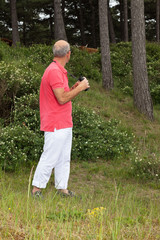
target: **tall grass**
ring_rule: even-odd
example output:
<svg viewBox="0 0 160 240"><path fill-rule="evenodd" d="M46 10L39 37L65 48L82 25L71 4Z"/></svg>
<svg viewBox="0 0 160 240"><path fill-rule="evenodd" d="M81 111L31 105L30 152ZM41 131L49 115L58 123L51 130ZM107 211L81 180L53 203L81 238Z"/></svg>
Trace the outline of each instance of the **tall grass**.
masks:
<svg viewBox="0 0 160 240"><path fill-rule="evenodd" d="M135 181L127 181L125 175L122 176L117 173L113 181L111 172L115 170L110 168L110 163L99 162L99 171L94 173L95 163L88 163L88 166L78 163L72 163L71 170L70 188L75 190L80 198L61 198L54 189L52 176L51 180L47 187L47 189L43 191L44 199L38 201L30 197L29 198L27 193L30 173L29 171L16 173L11 175L2 173L0 184L1 193L0 206L0 239L29 239L33 240L44 239L90 239L94 240L101 239L115 240L126 239L137 239L141 240L148 239L159 239L160 229L160 207L159 200L160 194L158 191L151 188L146 184L142 184ZM105 169L110 169L110 175L103 174ZM87 174L93 171L90 180L87 179ZM120 163L118 168L124 168Z"/></svg>

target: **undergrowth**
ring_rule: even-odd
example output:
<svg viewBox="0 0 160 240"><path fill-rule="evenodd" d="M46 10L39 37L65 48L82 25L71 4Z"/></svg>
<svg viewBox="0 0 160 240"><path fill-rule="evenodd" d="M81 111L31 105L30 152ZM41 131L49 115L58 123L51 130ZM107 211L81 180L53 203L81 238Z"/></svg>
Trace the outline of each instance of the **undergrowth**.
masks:
<svg viewBox="0 0 160 240"><path fill-rule="evenodd" d="M67 67L68 70L78 77L83 74L90 80L91 89L86 93L82 93L74 102L73 107L74 133L72 158L76 160L97 160L95 159L114 160L118 158L130 160L127 162L132 164L132 175L155 180L159 179L160 172L159 165L159 153L158 149L159 127L158 112L159 108L156 109L156 121L152 124L148 121L135 110L132 101L132 95L133 91L132 86L131 43L119 43L111 46L111 57L113 69L113 74L116 88L111 92L107 94L101 87L101 66L99 53L89 54L78 49L72 46L72 55L71 60ZM34 45L27 48L25 47L11 48L1 41L0 46L0 131L1 139L0 143L1 151L1 167L6 170L13 170L27 162L29 167L31 162L38 161L42 147L43 137L39 130L39 102L38 100L41 77L46 67L52 60L52 47L44 45ZM148 72L153 102L159 104L159 46L154 43L147 43L147 60ZM148 134L147 142L144 148L140 148L144 133ZM71 85L77 80L69 76L69 81ZM30 143L32 136L35 136L35 144ZM25 131L26 138L22 139ZM154 132L154 125L156 129L156 135Z"/></svg>
<svg viewBox="0 0 160 240"><path fill-rule="evenodd" d="M45 201L36 201L30 196L32 172L31 168L35 168L41 152L43 143L43 134L39 130L39 115L38 100L40 80L45 68L52 60L51 46L39 45L34 45L28 48L11 48L0 42L0 177L0 239L5 240L17 239L32 240L88 239L95 240L99 239L114 240L129 239L139 240L150 239L158 240L160 235L160 206L159 202L160 174L159 142L160 134L159 105L155 106L155 121L151 123L134 108L132 100L132 84L131 47L130 43L121 43L111 46L111 56L116 89L110 93L101 88L101 70L100 57L98 53L91 55L72 47L72 59L67 69L77 76L84 75L89 79L91 87L88 92L84 92L73 101L73 107L74 133L72 158L76 160L71 163L71 171L69 187L77 192L79 198L67 199L61 198L53 188L53 175L47 187L43 192ZM152 96L155 103L159 103L159 45L147 43L147 62ZM74 83L75 79L69 77L70 85Z"/></svg>

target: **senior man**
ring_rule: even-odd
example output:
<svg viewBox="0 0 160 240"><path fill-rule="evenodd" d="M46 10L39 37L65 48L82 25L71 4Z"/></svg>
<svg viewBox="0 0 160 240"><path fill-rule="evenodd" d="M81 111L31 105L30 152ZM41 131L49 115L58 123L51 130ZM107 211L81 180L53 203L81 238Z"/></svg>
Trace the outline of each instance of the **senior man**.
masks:
<svg viewBox="0 0 160 240"><path fill-rule="evenodd" d="M44 144L43 151L36 169L33 180L32 184L33 186L32 195L38 197L42 197L41 189L45 188L50 178L53 169L54 167L55 187L59 193L65 196L74 196L73 192L68 190L68 183L70 171L70 163L72 140L72 129L73 125L72 120L72 107L71 100L77 96L80 92L90 87L87 79L85 77L83 81L79 81L70 89L68 85L67 70L63 67L70 61L71 52L69 43L63 40L59 40L54 44L53 49L54 58L52 63L48 66L43 75L40 87L40 130L44 132Z"/></svg>

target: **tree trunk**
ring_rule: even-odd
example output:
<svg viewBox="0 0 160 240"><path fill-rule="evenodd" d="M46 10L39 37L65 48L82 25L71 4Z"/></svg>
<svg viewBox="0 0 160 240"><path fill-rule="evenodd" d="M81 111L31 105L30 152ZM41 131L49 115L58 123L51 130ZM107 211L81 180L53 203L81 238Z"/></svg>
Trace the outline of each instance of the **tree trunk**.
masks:
<svg viewBox="0 0 160 240"><path fill-rule="evenodd" d="M145 114L149 120L153 120L153 108L152 101L149 89L146 61L146 53L145 40L146 42L145 34L145 30L144 9L144 1L140 0L132 0L131 3L131 17L132 39L132 47L133 69L133 75L134 81L133 85L134 91L134 103L135 105L141 113Z"/></svg>
<svg viewBox="0 0 160 240"><path fill-rule="evenodd" d="M17 13L16 4L16 0L10 0L11 12L11 17L12 33L12 38L13 46L16 46L19 41L20 43L20 39L18 29L18 24Z"/></svg>
<svg viewBox="0 0 160 240"><path fill-rule="evenodd" d="M84 25L83 18L84 20L83 15L83 13L81 0L79 0L79 11L78 9L79 13L79 18L80 30L82 42L82 45L85 46L86 44L86 39L84 31Z"/></svg>
<svg viewBox="0 0 160 240"><path fill-rule="evenodd" d="M91 28L92 40L92 44L95 49L96 47L96 34L95 25L96 27L95 20L95 9L94 5L93 0L89 0L89 2L91 10Z"/></svg>
<svg viewBox="0 0 160 240"><path fill-rule="evenodd" d="M62 0L62 14L64 20L65 12L65 0Z"/></svg>
<svg viewBox="0 0 160 240"><path fill-rule="evenodd" d="M160 40L160 0L156 0L156 39L158 43Z"/></svg>
<svg viewBox="0 0 160 240"><path fill-rule="evenodd" d="M121 41L124 41L124 8L123 5L124 7L123 0L120 0L120 23L121 37Z"/></svg>
<svg viewBox="0 0 160 240"><path fill-rule="evenodd" d="M66 40L67 42L67 39L64 23L62 14L61 9L61 0L54 0L54 36L55 40Z"/></svg>
<svg viewBox="0 0 160 240"><path fill-rule="evenodd" d="M124 9L124 41L127 42L128 42L128 5L127 0L124 0L124 5L123 3Z"/></svg>
<svg viewBox="0 0 160 240"><path fill-rule="evenodd" d="M110 39L111 43L116 43L116 39L115 34L113 23L111 11L109 5L109 0L108 1L108 19L109 31Z"/></svg>
<svg viewBox="0 0 160 240"><path fill-rule="evenodd" d="M100 37L101 53L102 71L103 83L103 87L107 90L108 90L112 89L114 84L113 85L112 70L110 56L110 47L109 38L108 23L108 19L107 4L108 0L99 0L99 17L100 33Z"/></svg>
<svg viewBox="0 0 160 240"><path fill-rule="evenodd" d="M23 44L26 45L26 21L25 16L24 14L23 21Z"/></svg>

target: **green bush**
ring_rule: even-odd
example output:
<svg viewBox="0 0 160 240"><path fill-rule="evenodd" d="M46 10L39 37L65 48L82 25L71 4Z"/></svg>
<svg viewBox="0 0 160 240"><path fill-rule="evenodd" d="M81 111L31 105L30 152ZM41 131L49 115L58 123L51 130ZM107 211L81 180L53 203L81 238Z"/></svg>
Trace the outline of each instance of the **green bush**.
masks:
<svg viewBox="0 0 160 240"><path fill-rule="evenodd" d="M118 88L123 90L126 87L133 88L132 85L133 85L132 81L132 58L131 47L131 43L125 43L121 42L121 43L111 45L111 57L112 69L115 85Z"/></svg>
<svg viewBox="0 0 160 240"><path fill-rule="evenodd" d="M134 148L133 139L133 135L123 130L119 130L119 124L117 120L113 120L106 122L104 121L92 111L75 105L73 108L73 118L74 122L73 135L72 160L95 160L98 158L102 158L106 160L122 157L130 153ZM33 162L37 162L41 153L43 144L43 138L39 130L39 119L38 98L38 94L30 94L15 100L14 122L15 126L10 126L3 128L0 134L0 158L1 160L0 165L6 170L14 170L20 167L20 166L33 164Z"/></svg>
<svg viewBox="0 0 160 240"><path fill-rule="evenodd" d="M131 152L134 148L133 139L133 135L119 129L119 122L116 120L111 120L107 122L103 120L93 112L79 106L74 106L73 111L73 120L74 124L73 131L73 139L72 158L86 161L87 160L94 160L98 158L102 158L106 160L111 159L118 158L123 156Z"/></svg>
<svg viewBox="0 0 160 240"><path fill-rule="evenodd" d="M32 70L24 63L20 61L19 60L18 66L15 64L12 63L8 64L3 61L1 62L0 63L0 80L5 80L6 84L6 91L8 94L9 95L17 96L21 96L27 93L31 93L35 91L39 90L39 88L41 77L38 73Z"/></svg>
<svg viewBox="0 0 160 240"><path fill-rule="evenodd" d="M3 59L3 53L4 52L0 51L0 61L4 60Z"/></svg>
<svg viewBox="0 0 160 240"><path fill-rule="evenodd" d="M146 44L147 60L147 61L151 59L155 61L159 61L160 57L160 45L156 43L152 43L148 42Z"/></svg>
<svg viewBox="0 0 160 240"><path fill-rule="evenodd" d="M133 96L133 89L132 64L132 60L131 43L122 43L124 42L116 44L111 45L111 58L113 75L114 79L114 83L117 88L122 90L123 93L128 95ZM160 80L160 48L159 44L153 43L148 43L147 41L146 45L147 61L147 66L149 82L151 93L152 98L154 103L156 104L160 104L159 90Z"/></svg>
<svg viewBox="0 0 160 240"><path fill-rule="evenodd" d="M131 152L133 145L133 136L125 131L119 130L119 124L117 120L113 120L106 122L104 121L97 115L92 111L79 106L73 104L73 120L74 124L73 131L73 138L72 159L87 160L94 160L98 158L111 159L122 156ZM35 132L39 135L40 134L39 127L40 121L39 117L38 94L31 94L27 95L15 100L15 108L14 115L15 123L21 124L25 124L29 129Z"/></svg>
<svg viewBox="0 0 160 240"><path fill-rule="evenodd" d="M4 170L9 171L14 171L18 169L22 166L28 166L32 165L39 159L43 144L43 138L36 134L28 128L24 126L17 125L15 126L9 126L2 129L0 133L0 165Z"/></svg>
<svg viewBox="0 0 160 240"><path fill-rule="evenodd" d="M139 152L137 152L133 160L132 158L132 166L131 171L134 176L144 179L155 179L159 181L160 179L160 158L159 154L154 154L156 153L149 154L151 153L146 152L146 155L140 156Z"/></svg>
<svg viewBox="0 0 160 240"><path fill-rule="evenodd" d="M73 133L73 138L72 159L87 160L94 160L98 158L111 159L122 156L131 152L133 145L133 136L125 131L121 131L118 126L119 124L117 120L113 120L105 122L97 115L94 112L76 105L73 105L73 120L74 124ZM15 118L15 122L20 124L24 123L28 128L35 132L39 133L39 126L40 122L39 117L38 98L38 94L31 94L27 95L15 100L15 110L14 114Z"/></svg>
<svg viewBox="0 0 160 240"><path fill-rule="evenodd" d="M146 44L147 60L147 65L149 80L152 88L152 84L160 84L160 48L159 44L155 43L148 43ZM154 100L154 95L153 98Z"/></svg>
<svg viewBox="0 0 160 240"><path fill-rule="evenodd" d="M48 46L44 44L37 44L33 45L28 48L28 52L26 52L26 56L28 56L30 60L34 63L37 62L46 66L47 66L51 63L53 59L53 55L52 46Z"/></svg>
<svg viewBox="0 0 160 240"><path fill-rule="evenodd" d="M40 132L40 122L39 103L39 94L35 93L31 94L27 95L27 94L19 98L15 98L14 108L15 106L15 108L13 112L14 123L17 124L23 124L29 128L31 130L38 133Z"/></svg>
<svg viewBox="0 0 160 240"><path fill-rule="evenodd" d="M160 83L159 85L153 84L152 83L151 94L153 101L154 104L160 104Z"/></svg>
<svg viewBox="0 0 160 240"><path fill-rule="evenodd" d="M10 63L6 63L2 60L0 63L0 84L1 88L0 93L0 112L7 116L11 113L11 109L15 108L14 107L14 103L15 97L20 97L26 94L34 93L39 91L39 89L41 78L40 74L28 67L28 65L20 61L18 67L16 64ZM4 110L6 111L4 114Z"/></svg>
<svg viewBox="0 0 160 240"><path fill-rule="evenodd" d="M70 61L68 65L67 66L68 71L69 71L73 74L78 77L83 76L87 77L88 79L93 80L97 82L100 82L102 78L101 72L100 61L100 55L99 53L95 53L89 54L85 51L80 50L76 47L72 47L72 53Z"/></svg>
<svg viewBox="0 0 160 240"><path fill-rule="evenodd" d="M5 59L7 58L5 57L8 57L10 53L11 48L10 47L9 45L2 41L0 41L0 56L1 54L0 61L1 61Z"/></svg>

